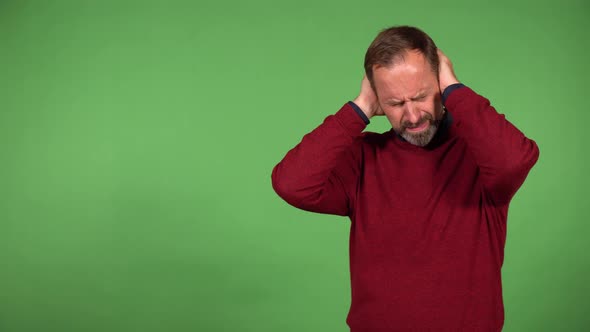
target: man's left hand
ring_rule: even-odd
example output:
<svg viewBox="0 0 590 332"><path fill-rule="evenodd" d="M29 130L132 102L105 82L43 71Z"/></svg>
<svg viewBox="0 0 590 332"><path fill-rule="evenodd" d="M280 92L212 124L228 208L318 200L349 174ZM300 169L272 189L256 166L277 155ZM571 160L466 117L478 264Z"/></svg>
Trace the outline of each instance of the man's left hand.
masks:
<svg viewBox="0 0 590 332"><path fill-rule="evenodd" d="M449 58L439 49L437 49L438 54L439 58L439 84L440 92L443 93L448 86L459 82L454 72L452 64Z"/></svg>

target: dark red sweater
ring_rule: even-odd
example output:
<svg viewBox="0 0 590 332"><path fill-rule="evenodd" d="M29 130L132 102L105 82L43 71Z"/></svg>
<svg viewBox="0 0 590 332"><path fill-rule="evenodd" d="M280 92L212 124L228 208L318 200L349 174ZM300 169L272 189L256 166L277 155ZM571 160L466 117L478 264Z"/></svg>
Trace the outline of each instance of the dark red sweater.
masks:
<svg viewBox="0 0 590 332"><path fill-rule="evenodd" d="M453 121L446 130L440 130L429 146L422 148L410 144L391 131L382 134L362 132L366 124L348 103L335 114L328 116L321 125L305 136L272 171L272 187L288 204L309 211L347 216L351 219L350 240L350 265L352 300L347 322L352 332L419 331L500 331L504 322L501 277L506 231L506 221L509 202L538 158L539 151L535 142L527 138L492 107L488 100L466 87L452 91L445 103Z"/></svg>

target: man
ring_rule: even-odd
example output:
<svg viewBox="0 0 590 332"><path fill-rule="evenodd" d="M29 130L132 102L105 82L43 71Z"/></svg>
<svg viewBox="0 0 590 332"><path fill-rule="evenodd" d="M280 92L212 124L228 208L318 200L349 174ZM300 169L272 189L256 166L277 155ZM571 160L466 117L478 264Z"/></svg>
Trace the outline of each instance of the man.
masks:
<svg viewBox="0 0 590 332"><path fill-rule="evenodd" d="M309 211L347 216L351 219L350 242L350 264L352 300L347 322L353 332L386 331L501 331L504 322L501 277L509 202L538 158L539 151L535 142L527 138L492 107L489 101L458 81L450 61L435 45L429 36L417 28L401 26L383 30L368 48L365 59L365 77L358 97L345 105L302 139L272 171L272 187L288 204ZM384 133L362 132L372 117L385 115L393 128Z"/></svg>

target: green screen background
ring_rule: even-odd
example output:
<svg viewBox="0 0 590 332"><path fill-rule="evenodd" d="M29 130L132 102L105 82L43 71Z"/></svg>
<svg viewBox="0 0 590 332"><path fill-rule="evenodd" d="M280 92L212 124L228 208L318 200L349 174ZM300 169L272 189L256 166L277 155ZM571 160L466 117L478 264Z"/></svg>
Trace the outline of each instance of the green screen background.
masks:
<svg viewBox="0 0 590 332"><path fill-rule="evenodd" d="M347 331L345 320L350 303L348 264L348 218L303 212L289 206L271 190L271 168L307 133L359 93L364 51L379 30L392 25L409 24L425 29L452 60L459 79L487 98L541 148L540 160L511 204L503 275L506 316L505 331L584 331L589 327L588 237L588 151L589 5L587 1L533 1L475 4L471 1L303 1L280 4L273 1L226 2L220 1L3 1L0 7L0 331ZM386 118L374 119L367 130L381 132L389 129Z"/></svg>

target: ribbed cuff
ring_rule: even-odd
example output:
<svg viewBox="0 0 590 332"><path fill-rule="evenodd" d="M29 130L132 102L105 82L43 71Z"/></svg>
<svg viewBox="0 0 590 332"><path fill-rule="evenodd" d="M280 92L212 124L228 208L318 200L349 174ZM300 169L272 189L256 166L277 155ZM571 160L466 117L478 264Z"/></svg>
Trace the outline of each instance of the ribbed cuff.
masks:
<svg viewBox="0 0 590 332"><path fill-rule="evenodd" d="M356 136L360 135L367 125L364 121L356 112L355 108L349 103L345 103L342 107L334 116L338 121L351 136Z"/></svg>
<svg viewBox="0 0 590 332"><path fill-rule="evenodd" d="M449 95L445 105L447 109L455 115L460 116L460 113L464 112L462 108L458 107L461 103L467 100L470 100L476 96L483 98L474 91L468 87L464 85L465 89L461 89L454 93Z"/></svg>
<svg viewBox="0 0 590 332"><path fill-rule="evenodd" d="M442 102L446 107L446 101L450 94L454 91L462 87L465 87L465 85L461 83L454 83L456 84L452 84L445 88L445 89L442 95Z"/></svg>
<svg viewBox="0 0 590 332"><path fill-rule="evenodd" d="M351 101L349 101L348 104L353 107L353 108L358 115L362 118L366 125L367 123L367 126L370 122L369 118L366 115L361 109L358 105Z"/></svg>

